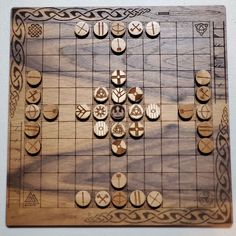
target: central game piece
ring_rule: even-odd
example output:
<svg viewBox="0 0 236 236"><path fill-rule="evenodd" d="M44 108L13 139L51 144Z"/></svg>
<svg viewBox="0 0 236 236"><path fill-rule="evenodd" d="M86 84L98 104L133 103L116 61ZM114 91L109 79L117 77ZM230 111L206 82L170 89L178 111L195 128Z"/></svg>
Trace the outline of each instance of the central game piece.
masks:
<svg viewBox="0 0 236 236"><path fill-rule="evenodd" d="M111 117L115 120L120 121L124 119L125 115L125 110L124 106L117 104L113 106L112 107L110 113Z"/></svg>

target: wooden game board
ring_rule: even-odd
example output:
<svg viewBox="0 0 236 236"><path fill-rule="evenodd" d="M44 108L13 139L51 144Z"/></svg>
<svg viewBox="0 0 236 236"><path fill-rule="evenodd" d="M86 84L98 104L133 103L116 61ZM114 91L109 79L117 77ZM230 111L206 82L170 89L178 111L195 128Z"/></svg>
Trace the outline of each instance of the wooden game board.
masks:
<svg viewBox="0 0 236 236"><path fill-rule="evenodd" d="M207 7L142 7L66 8L17 8L12 10L10 69L8 180L7 209L7 226L226 226L232 224L232 213L228 103L225 10L221 5ZM114 88L110 81L110 74L117 69L125 70L127 77L126 88L140 86L144 92L143 106L150 103L158 103L161 108L161 116L156 122L151 122L144 116L145 135L140 139L133 139L127 134L125 138L128 146L126 155L119 157L113 155L110 148L111 134L103 139L96 138L93 133L94 120L92 116L84 123L75 118L75 105L82 103L95 105L92 94L94 89L99 86ZM204 156L199 153L197 146L199 139L196 129L199 121L196 115L189 121L182 121L178 115L178 104L199 104L194 95L196 90L195 73L200 70L208 70L212 78L209 86L212 90L212 97L209 103L212 111L214 150L212 154ZM38 138L42 145L40 153L34 156L28 155L25 150L25 144L28 139L24 132L26 100L25 93L29 86L26 81L26 75L29 70L38 70L42 75L42 81L38 88L43 95L38 105L42 107L46 104L59 104L59 115L55 121L49 122L41 114L38 120L41 128ZM101 209L94 202L94 194L101 189L111 193L115 191L110 184L111 175L119 171L126 174L129 184L122 190L128 194L133 190L139 189L147 193L155 189L163 195L163 201L161 207L152 210L146 203L140 208L135 208L129 203L123 209L117 209L111 203L107 208ZM156 38L148 38L144 32L139 38L132 38L127 31L123 37L128 47L123 55L115 55L110 48L110 43L113 38L110 31L104 39L97 39L92 32L93 25L101 19L109 24L114 21L122 21L126 24L136 19L144 24L153 20L160 23L162 33ZM80 208L75 203L75 196L78 190L86 190L91 193L92 201L87 208ZM74 35L74 25L80 20L86 21L92 27L88 37L81 39ZM106 104L112 105L110 98ZM130 121L127 114L126 123ZM110 116L106 122L111 122ZM130 105L127 99L126 106Z"/></svg>

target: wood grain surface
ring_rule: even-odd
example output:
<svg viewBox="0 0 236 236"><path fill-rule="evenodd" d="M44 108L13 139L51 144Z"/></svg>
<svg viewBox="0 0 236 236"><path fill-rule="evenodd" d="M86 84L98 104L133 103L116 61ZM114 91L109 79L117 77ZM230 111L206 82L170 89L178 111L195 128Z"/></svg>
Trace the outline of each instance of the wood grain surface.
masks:
<svg viewBox="0 0 236 236"><path fill-rule="evenodd" d="M232 224L232 210L228 110L227 65L225 10L221 5L198 7L117 7L95 8L17 8L12 10L11 53L9 88L9 120L7 222L7 226L192 226L201 226L224 227ZM110 79L116 69L125 72L126 80L122 87L127 93L131 87L140 87L143 92L143 98L138 102L144 111L144 115L139 122L145 128L142 137L135 138L127 132L132 121L127 111L132 104L128 98L124 103L125 117L122 121L126 129L126 134L123 139L127 150L119 157L112 152L111 145L115 139L112 135L110 129L114 121L109 112L105 121L110 131L104 138L97 138L93 131L96 121L93 115L88 115L86 119L77 119L78 105L87 105L92 113L95 106L101 103L94 100L94 90L99 87L105 87L110 95L107 100L102 102L111 112L113 104L111 94L116 85ZM31 126L25 114L28 103L26 99L27 90L32 89L40 91L41 97L36 104L39 117L36 121L38 126ZM111 32L111 24L118 21L123 22L127 29L121 36L126 45L125 51L118 55L111 50L111 42L117 36ZM212 110L207 124L214 131L205 137L213 143L213 150L209 151L209 147L197 130L200 125L202 134L206 134L199 112L202 105L206 105ZM126 176L127 182L120 195L110 182L114 173L121 173ZM160 26L160 34L151 39L145 32L146 23L156 21ZM100 21L107 23L108 33L102 39L93 34L93 26ZM128 31L128 25L133 21L140 21L143 26L143 33L139 36L133 37ZM75 26L78 21L84 21L90 26L89 33L82 37L76 37ZM148 104L157 104L160 109L160 116L156 119L148 119L145 114ZM80 190L90 194L91 200L82 207L76 204L76 195ZM133 201L122 204L115 197L126 196L129 200L131 193L143 192L141 204L136 204L136 195L131 196ZM211 98L202 100L195 98L202 83L210 90ZM103 208L95 201L104 192L109 194L111 203ZM192 107L193 113L185 119L179 115L179 107ZM200 78L196 81L195 76L201 70L208 71L211 78L209 83ZM44 107L55 108L57 115L44 113ZM158 191L160 203L156 204L151 199ZM79 204L83 206L83 196L77 195ZM27 136L24 126L34 137ZM27 110L30 115L34 115L34 109ZM197 149L200 141L201 152Z"/></svg>

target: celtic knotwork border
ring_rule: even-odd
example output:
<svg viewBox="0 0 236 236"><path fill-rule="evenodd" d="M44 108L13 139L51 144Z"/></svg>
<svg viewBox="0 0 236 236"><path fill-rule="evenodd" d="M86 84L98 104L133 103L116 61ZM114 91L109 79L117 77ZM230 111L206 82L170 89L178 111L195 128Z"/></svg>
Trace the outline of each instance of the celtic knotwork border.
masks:
<svg viewBox="0 0 236 236"><path fill-rule="evenodd" d="M232 212L231 205L231 193L230 162L229 134L228 113L227 106L223 110L222 118L216 140L216 150L217 154L215 164L215 169L217 181L216 188L216 200L217 208L195 208L187 209L189 208L168 209L164 208L155 210L141 209L117 209L90 216L86 220L87 223L98 224L104 224L108 223L119 224L136 224L141 223L151 225L155 224L156 225L203 225L226 224L231 222L231 216Z"/></svg>
<svg viewBox="0 0 236 236"><path fill-rule="evenodd" d="M23 83L23 79L25 63L24 47L26 34L25 20L36 21L48 21L52 20L57 21L69 21L79 19L89 21L107 20L114 21L119 20L123 20L127 18L131 18L142 15L151 11L150 8L96 8L89 9L83 8L47 8L36 8L38 9L31 8L17 9L13 9L12 20L12 27L11 50L11 57L10 80L10 114L11 118L14 117L14 113L19 99L19 95L22 89Z"/></svg>

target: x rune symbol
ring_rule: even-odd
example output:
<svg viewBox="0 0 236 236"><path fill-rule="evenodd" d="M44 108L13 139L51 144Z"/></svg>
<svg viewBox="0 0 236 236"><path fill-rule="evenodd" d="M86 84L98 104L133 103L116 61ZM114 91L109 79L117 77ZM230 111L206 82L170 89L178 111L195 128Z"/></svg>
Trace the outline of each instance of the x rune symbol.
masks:
<svg viewBox="0 0 236 236"><path fill-rule="evenodd" d="M134 27L129 30L134 31L136 28L139 32L140 31L143 29L137 27L141 24L138 23L136 26L133 22L132 24L133 26Z"/></svg>

